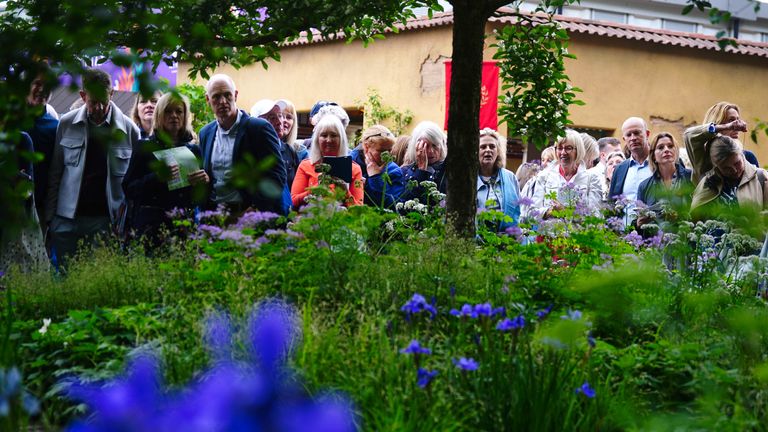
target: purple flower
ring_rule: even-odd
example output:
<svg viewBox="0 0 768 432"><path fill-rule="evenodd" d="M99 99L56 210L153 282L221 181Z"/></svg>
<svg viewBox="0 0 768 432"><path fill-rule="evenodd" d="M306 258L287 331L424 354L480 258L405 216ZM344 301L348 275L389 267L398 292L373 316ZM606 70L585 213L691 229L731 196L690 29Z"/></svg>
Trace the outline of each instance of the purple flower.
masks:
<svg viewBox="0 0 768 432"><path fill-rule="evenodd" d="M225 360L231 357L232 335L233 331L229 315L225 312L221 311L210 311L207 315L204 321L204 342L214 358L221 360Z"/></svg>
<svg viewBox="0 0 768 432"><path fill-rule="evenodd" d="M533 204L533 200L529 197L521 197L517 202L517 204L521 207L526 206L530 206Z"/></svg>
<svg viewBox="0 0 768 432"><path fill-rule="evenodd" d="M519 315L513 319L506 318L502 320L497 324L496 329L500 331L508 331L518 329L522 329L525 325L525 319L523 315Z"/></svg>
<svg viewBox="0 0 768 432"><path fill-rule="evenodd" d="M450 296L452 299L455 298L456 293L456 289L455 285L452 284L450 287Z"/></svg>
<svg viewBox="0 0 768 432"><path fill-rule="evenodd" d="M407 317L410 318L410 316L416 314L426 311L430 313L433 319L437 313L437 311L433 304L427 303L425 298L421 294L415 293L412 298L401 307L401 311L406 313Z"/></svg>
<svg viewBox="0 0 768 432"><path fill-rule="evenodd" d="M593 348L596 346L596 341L592 334L592 330L587 333L587 341L589 346Z"/></svg>
<svg viewBox="0 0 768 432"><path fill-rule="evenodd" d="M220 227L213 225L204 224L200 224L197 228L199 232L204 234L211 238L218 238L223 231Z"/></svg>
<svg viewBox="0 0 768 432"><path fill-rule="evenodd" d="M417 369L417 385L422 389L427 387L438 374L438 371L429 371L422 368Z"/></svg>
<svg viewBox="0 0 768 432"><path fill-rule="evenodd" d="M422 347L418 341L418 340L413 339L406 348L400 350L400 354L412 354L416 355L421 354L431 354L431 350L427 348Z"/></svg>
<svg viewBox="0 0 768 432"><path fill-rule="evenodd" d="M474 309L470 304L464 304L461 309L462 310L451 309L450 314L457 317L466 317L475 318L477 317L477 313Z"/></svg>
<svg viewBox="0 0 768 432"><path fill-rule="evenodd" d="M109 430L160 430L158 422L160 412L166 404L165 398L161 391L161 373L159 373L157 360L149 355L143 355L132 361L129 365L127 374L107 384L85 384L77 382L71 385L67 392L68 397L86 403L94 413L89 420L88 425L82 424L79 429L73 426L72 430L104 431Z"/></svg>
<svg viewBox="0 0 768 432"><path fill-rule="evenodd" d="M553 307L553 305L549 305L546 309L541 310L535 313L539 321L545 318L551 311Z"/></svg>
<svg viewBox="0 0 768 432"><path fill-rule="evenodd" d="M453 364L458 368L464 371L474 371L478 369L479 365L474 359L462 357L458 359L453 359Z"/></svg>
<svg viewBox="0 0 768 432"><path fill-rule="evenodd" d="M239 229L248 228L253 228L259 225L264 223L271 222L280 217L278 214L271 212L249 211L244 214L240 217L235 225L235 227Z"/></svg>
<svg viewBox="0 0 768 432"><path fill-rule="evenodd" d="M483 304L479 304L475 305L474 310L477 316L491 316L492 311L492 307L490 303L481 303Z"/></svg>
<svg viewBox="0 0 768 432"><path fill-rule="evenodd" d="M273 369L282 365L287 357L293 350L297 343L301 338L301 327L297 313L291 306L281 300L266 300L255 306L250 315L248 326L250 349L260 361L261 366L269 369Z"/></svg>
<svg viewBox="0 0 768 432"><path fill-rule="evenodd" d="M255 18L258 22L263 23L268 17L269 19L269 15L267 12L267 7L261 7L257 9L258 14L259 12L259 17Z"/></svg>
<svg viewBox="0 0 768 432"><path fill-rule="evenodd" d="M502 317L506 316L506 311L505 307L501 306L503 307L498 307L493 309L491 313L491 316L502 316Z"/></svg>
<svg viewBox="0 0 768 432"><path fill-rule="evenodd" d="M596 394L595 390L589 385L588 381L586 381L574 391L578 394L579 392L588 398L594 398Z"/></svg>
<svg viewBox="0 0 768 432"><path fill-rule="evenodd" d="M187 213L186 209L176 207L166 212L166 216L171 219L183 219L187 217Z"/></svg>
<svg viewBox="0 0 768 432"><path fill-rule="evenodd" d="M624 221L622 217L617 217L613 216L615 217L610 217L606 219L606 226L610 229L615 232L622 232L624 229Z"/></svg>
<svg viewBox="0 0 768 432"><path fill-rule="evenodd" d="M626 241L635 248L639 248L643 246L644 244L644 240L642 236L638 234L634 229L633 231L628 234L624 236L624 240Z"/></svg>
<svg viewBox="0 0 768 432"><path fill-rule="evenodd" d="M329 248L329 244L325 241L323 240L319 240L321 241L316 242L316 247L320 249L323 248Z"/></svg>

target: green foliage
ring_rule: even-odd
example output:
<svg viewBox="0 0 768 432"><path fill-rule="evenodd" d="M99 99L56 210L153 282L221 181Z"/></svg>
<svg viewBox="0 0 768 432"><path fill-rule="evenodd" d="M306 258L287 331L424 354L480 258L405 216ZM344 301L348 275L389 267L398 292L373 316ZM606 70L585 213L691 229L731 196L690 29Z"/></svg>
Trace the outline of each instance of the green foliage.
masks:
<svg viewBox="0 0 768 432"><path fill-rule="evenodd" d="M413 112L409 110L400 111L396 108L383 104L382 99L378 91L374 88L369 88L366 100L356 102L365 113L364 127L369 127L378 124L389 125L394 135L401 135L406 127L410 124L413 119Z"/></svg>
<svg viewBox="0 0 768 432"><path fill-rule="evenodd" d="M180 93L188 97L190 101L190 110L193 115L193 120L192 122L193 130L198 131L204 126L215 119L209 105L206 101L205 86L188 83L184 83L176 87L176 90Z"/></svg>
<svg viewBox="0 0 768 432"><path fill-rule="evenodd" d="M567 51L569 38L565 29L559 26L553 19L553 13L550 9L546 17L515 14L519 22L515 25L509 25L495 32L497 42L493 45L497 50L493 58L499 60L500 76L503 82L502 89L500 115L514 135L520 136L525 143L531 142L541 149L561 134L570 123L568 110L570 106L584 104L575 97L581 89L571 86L565 70L564 58L576 58Z"/></svg>

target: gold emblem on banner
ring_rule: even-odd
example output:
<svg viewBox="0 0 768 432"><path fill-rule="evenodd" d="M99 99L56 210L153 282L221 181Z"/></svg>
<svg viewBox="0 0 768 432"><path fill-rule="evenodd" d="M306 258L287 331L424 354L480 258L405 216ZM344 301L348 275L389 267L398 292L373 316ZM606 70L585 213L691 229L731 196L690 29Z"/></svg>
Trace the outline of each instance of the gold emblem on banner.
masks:
<svg viewBox="0 0 768 432"><path fill-rule="evenodd" d="M487 87L483 84L481 88L481 96L480 105L481 107L488 103L489 99L489 93Z"/></svg>

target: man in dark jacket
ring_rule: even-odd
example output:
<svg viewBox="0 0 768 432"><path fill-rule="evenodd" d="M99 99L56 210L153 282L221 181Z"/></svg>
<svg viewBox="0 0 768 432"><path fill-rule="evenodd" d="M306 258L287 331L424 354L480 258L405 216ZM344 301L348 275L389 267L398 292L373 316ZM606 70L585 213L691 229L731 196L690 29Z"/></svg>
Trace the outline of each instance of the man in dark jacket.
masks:
<svg viewBox="0 0 768 432"><path fill-rule="evenodd" d="M286 199L286 170L280 154L280 141L273 127L265 120L249 116L246 112L238 109L236 104L238 92L232 78L223 74L217 74L210 79L206 87L206 99L214 112L216 120L203 127L199 133L201 150L203 157L203 167L211 179L212 188L209 203L211 207L223 204L233 213L237 214L249 209L286 214L290 206L290 199ZM250 177L254 172L259 175L258 181L251 181Z"/></svg>

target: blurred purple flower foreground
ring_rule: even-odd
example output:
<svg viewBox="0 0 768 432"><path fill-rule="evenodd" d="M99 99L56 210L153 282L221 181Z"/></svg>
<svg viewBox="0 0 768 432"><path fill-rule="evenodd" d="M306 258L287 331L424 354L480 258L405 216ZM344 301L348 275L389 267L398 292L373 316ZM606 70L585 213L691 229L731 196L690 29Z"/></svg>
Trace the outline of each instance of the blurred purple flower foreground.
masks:
<svg viewBox="0 0 768 432"><path fill-rule="evenodd" d="M130 364L124 376L100 385L76 383L70 387L69 397L86 403L92 412L88 418L74 422L67 431L87 432L116 431L126 432L163 431L220 431L351 432L357 430L352 404L339 394L329 394L316 398L309 397L287 367L287 360L301 337L301 323L296 311L282 300L263 301L255 306L245 326L246 339L242 341L248 352L237 359L236 329L225 312L213 312L206 318L204 340L213 361L213 366L185 388L172 391L164 389L161 370L156 359L150 355L137 356Z"/></svg>

